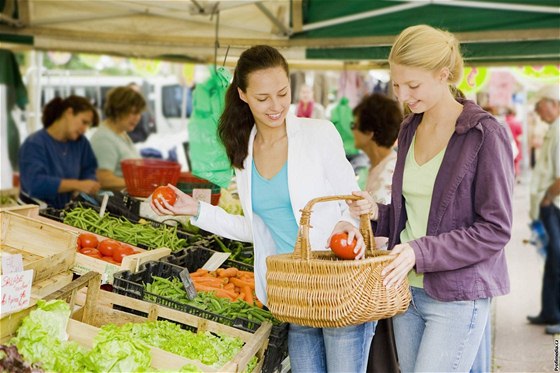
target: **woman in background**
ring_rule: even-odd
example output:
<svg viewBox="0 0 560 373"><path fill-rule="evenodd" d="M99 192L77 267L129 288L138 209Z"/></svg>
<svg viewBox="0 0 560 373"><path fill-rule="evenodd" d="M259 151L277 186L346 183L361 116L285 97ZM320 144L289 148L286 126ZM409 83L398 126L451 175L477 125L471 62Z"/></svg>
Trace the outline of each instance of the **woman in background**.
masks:
<svg viewBox="0 0 560 373"><path fill-rule="evenodd" d="M127 159L136 159L141 157L128 134L136 127L140 120L142 113L146 107L146 103L142 95L131 87L117 87L108 92L104 107L105 119L91 138L91 143L98 162L97 177L101 184L102 189L118 191L126 187L122 172L121 161Z"/></svg>
<svg viewBox="0 0 560 373"><path fill-rule="evenodd" d="M42 120L44 128L28 136L22 145L19 151L21 194L22 200L32 202L34 198L43 201L52 207L59 209L63 208L73 195L81 192L89 194L96 194L100 188L100 184L96 180L96 174L97 162L89 142L84 135L87 129L98 124L99 118L96 109L86 98L78 96L71 96L65 99L58 97L48 102L43 111Z"/></svg>

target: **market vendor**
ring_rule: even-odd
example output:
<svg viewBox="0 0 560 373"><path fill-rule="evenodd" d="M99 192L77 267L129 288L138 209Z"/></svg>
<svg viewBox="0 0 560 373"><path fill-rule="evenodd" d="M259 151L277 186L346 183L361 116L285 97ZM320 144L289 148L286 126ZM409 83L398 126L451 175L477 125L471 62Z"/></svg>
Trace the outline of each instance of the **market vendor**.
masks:
<svg viewBox="0 0 560 373"><path fill-rule="evenodd" d="M90 144L87 138L83 136L87 129L98 124L99 118L94 106L85 97L71 96L64 99L57 97L50 101L43 110L42 121L44 128L30 135L22 145L19 152L21 199L27 202L32 202L34 198L40 200L55 208L63 208L75 193L82 192L89 194L97 193L101 186L96 179L97 162Z"/></svg>
<svg viewBox="0 0 560 373"><path fill-rule="evenodd" d="M121 160L141 158L140 154L134 145L128 133L136 127L140 120L142 113L146 107L146 103L142 95L130 87L116 87L108 92L104 108L105 119L92 137L91 142L98 164L97 177L101 184L102 189L118 191L126 187L121 167Z"/></svg>

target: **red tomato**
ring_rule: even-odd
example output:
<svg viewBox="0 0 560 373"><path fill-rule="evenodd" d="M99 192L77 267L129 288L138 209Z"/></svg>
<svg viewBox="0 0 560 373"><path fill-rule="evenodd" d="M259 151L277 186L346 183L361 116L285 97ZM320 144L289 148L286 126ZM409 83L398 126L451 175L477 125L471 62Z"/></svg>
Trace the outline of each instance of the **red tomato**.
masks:
<svg viewBox="0 0 560 373"><path fill-rule="evenodd" d="M121 245L120 247L115 250L113 254L113 258L116 262L121 263L124 257L135 253L134 249L132 249L132 247L125 245Z"/></svg>
<svg viewBox="0 0 560 373"><path fill-rule="evenodd" d="M115 251L120 247L121 247L121 243L115 240L111 239L105 239L99 243L98 248L102 255L105 256L112 257Z"/></svg>
<svg viewBox="0 0 560 373"><path fill-rule="evenodd" d="M85 255L93 257L98 258L100 259L102 256L98 249L91 247L85 247L81 249L80 248L79 252Z"/></svg>
<svg viewBox="0 0 560 373"><path fill-rule="evenodd" d="M332 236L330 243L330 248L338 258L343 259L355 259L356 255L353 251L356 246L357 241L355 237L352 244L348 244L348 237L347 233L338 233Z"/></svg>
<svg viewBox="0 0 560 373"><path fill-rule="evenodd" d="M81 248L96 248L98 244L98 240L97 238L94 234L90 233L81 233L78 238L78 247Z"/></svg>
<svg viewBox="0 0 560 373"><path fill-rule="evenodd" d="M174 191L174 190L167 186L160 186L155 189L155 190L152 195L152 199L166 200L170 205L174 205L174 204L176 200L176 195Z"/></svg>

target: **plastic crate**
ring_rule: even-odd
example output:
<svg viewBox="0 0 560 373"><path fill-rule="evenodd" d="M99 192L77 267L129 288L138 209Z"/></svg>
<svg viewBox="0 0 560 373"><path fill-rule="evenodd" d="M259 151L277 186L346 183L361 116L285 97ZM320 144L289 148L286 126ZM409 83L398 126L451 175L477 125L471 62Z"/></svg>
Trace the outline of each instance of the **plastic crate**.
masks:
<svg viewBox="0 0 560 373"><path fill-rule="evenodd" d="M153 283L153 276L155 276L171 279L175 277L179 278L179 274L185 267L178 266L165 261L153 261L142 264L137 272L123 271L114 274L113 288L113 292L135 298L149 301L146 296L155 300L154 303L178 310L242 330L253 333L260 327L260 323L240 318L233 319L223 316L185 304L179 303L167 298L145 291L144 284ZM273 325L269 339L269 346L265 354L263 372L268 373L272 373L280 364L282 360L287 354L288 323L282 323L278 325ZM190 250L191 257L200 258L207 253L201 254L204 250ZM183 259L183 261L191 261L193 264L197 259ZM135 310L125 310L129 312L135 313ZM238 263L244 266L246 266L242 263ZM198 254L191 254L194 252Z"/></svg>
<svg viewBox="0 0 560 373"><path fill-rule="evenodd" d="M175 185L179 178L181 167L179 163L155 159L129 159L121 161L123 175L127 189L128 195L139 197L148 197L158 186L170 184Z"/></svg>
<svg viewBox="0 0 560 373"><path fill-rule="evenodd" d="M194 245L189 247L182 249L160 259L160 260L183 268L187 268L189 272L193 272L202 267L216 251L199 245ZM221 268L225 268L234 267L241 270L253 272L254 270L253 266L242 262L227 259L221 266Z"/></svg>
<svg viewBox="0 0 560 373"><path fill-rule="evenodd" d="M221 194L221 187L205 179L203 179L193 175L189 172L181 172L177 184L177 188L187 194L192 195L194 189L211 189L211 205L218 205Z"/></svg>

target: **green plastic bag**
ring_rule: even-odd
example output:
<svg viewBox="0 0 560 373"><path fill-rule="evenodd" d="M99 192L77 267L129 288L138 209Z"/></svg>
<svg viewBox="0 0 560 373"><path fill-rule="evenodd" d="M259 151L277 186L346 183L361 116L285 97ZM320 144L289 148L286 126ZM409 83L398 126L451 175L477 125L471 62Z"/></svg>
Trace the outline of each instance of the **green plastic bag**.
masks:
<svg viewBox="0 0 560 373"><path fill-rule="evenodd" d="M351 124L353 121L353 116L351 107L349 105L349 101L345 96L340 100L339 104L334 107L331 112L331 120L335 126L340 135L342 139L346 155L350 156L358 154L360 152L355 148L354 141L354 137L351 128Z"/></svg>
<svg viewBox="0 0 560 373"><path fill-rule="evenodd" d="M188 124L189 136L189 155L192 174L225 188L229 187L233 174L233 170L224 148L217 134L218 121L223 111L225 103L225 94L231 78L229 71L221 67L216 69L210 68L211 76L205 83L197 84L193 94L193 110Z"/></svg>

